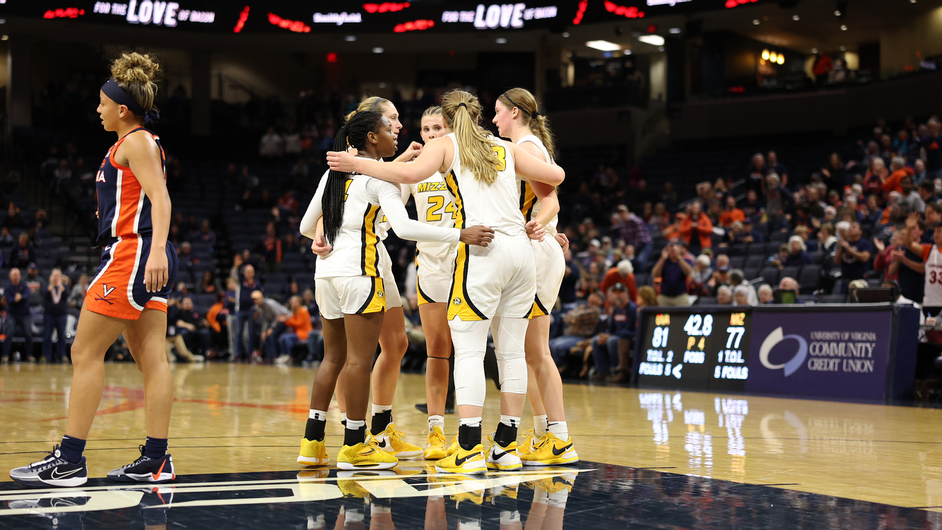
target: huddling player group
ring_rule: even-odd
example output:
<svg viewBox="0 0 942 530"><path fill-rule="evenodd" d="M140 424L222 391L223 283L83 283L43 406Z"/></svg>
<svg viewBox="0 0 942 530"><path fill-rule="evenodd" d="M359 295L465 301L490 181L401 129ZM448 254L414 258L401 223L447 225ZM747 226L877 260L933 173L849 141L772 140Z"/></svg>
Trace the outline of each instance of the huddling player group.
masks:
<svg viewBox="0 0 942 530"><path fill-rule="evenodd" d="M394 103L374 96L363 101L338 131L325 173L301 222L300 232L314 241L312 249L316 255L315 292L322 319L325 354L313 384L309 414L297 461L308 466L329 466L325 437L328 406L336 395L344 426L344 441L336 460L340 470L389 469L402 458L434 459L437 472L472 474L578 462L565 419L562 384L549 350L550 315L564 274L566 237L556 232L559 205L555 190L566 174L553 161L554 141L547 121L530 91L516 87L501 94L494 107L500 140L479 125L483 111L476 96L458 89L444 94L441 107L427 108L420 123L424 145L414 143L392 163L382 159L396 155L400 122ZM119 140L108 152L96 179L102 264L88 291L72 351L74 369L66 435L46 458L10 472L12 480L31 486L78 486L88 481L84 443L103 395L105 350L122 332L144 377L147 437L139 459L107 474L116 481L159 483L175 479L174 463L167 451L173 385L163 346L166 327L166 299L176 274L176 252L167 240L171 206L165 183L165 160L158 136L144 127L159 118L153 104L159 67L148 54L130 53L112 63L112 77L102 88L99 110L105 130L117 132ZM402 358L408 346L402 304L383 241L391 228L401 238L417 241L417 299L427 343L428 440L425 449L407 442L393 422L392 407ZM482 442L482 414L486 391L484 359L489 331L493 338L500 379L500 418L486 453ZM449 443L446 439L444 417L452 351L459 434ZM535 425L518 446L518 428L528 395ZM417 220L410 219L404 205L412 196L416 202ZM366 424L368 407L372 414L369 433ZM374 364L377 343L382 351Z"/></svg>

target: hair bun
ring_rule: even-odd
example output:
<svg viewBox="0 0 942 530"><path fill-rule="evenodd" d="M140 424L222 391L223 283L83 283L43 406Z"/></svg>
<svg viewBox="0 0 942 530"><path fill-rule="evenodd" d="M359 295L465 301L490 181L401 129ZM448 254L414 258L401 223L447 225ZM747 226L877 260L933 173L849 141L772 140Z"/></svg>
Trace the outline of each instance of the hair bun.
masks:
<svg viewBox="0 0 942 530"><path fill-rule="evenodd" d="M156 60L152 55L133 52L123 54L112 63L111 70L112 76L120 85L124 85L137 82L145 84L151 82L157 77L160 72L160 66Z"/></svg>

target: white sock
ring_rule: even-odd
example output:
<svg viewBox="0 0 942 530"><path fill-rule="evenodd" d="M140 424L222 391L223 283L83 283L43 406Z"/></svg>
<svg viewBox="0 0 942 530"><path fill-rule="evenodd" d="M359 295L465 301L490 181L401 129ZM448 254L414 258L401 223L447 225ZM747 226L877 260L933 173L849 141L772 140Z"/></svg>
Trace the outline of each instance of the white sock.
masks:
<svg viewBox="0 0 942 530"><path fill-rule="evenodd" d="M327 417L327 412L325 411L314 409L309 409L309 419L313 419L319 421L326 421Z"/></svg>
<svg viewBox="0 0 942 530"><path fill-rule="evenodd" d="M569 439L568 426L566 421L562 421L560 422L553 422L549 423L548 428L549 432L553 433L556 437L565 442Z"/></svg>
<svg viewBox="0 0 942 530"><path fill-rule="evenodd" d="M344 412L342 412L341 415L341 419L342 423L344 423L348 421L347 414Z"/></svg>
<svg viewBox="0 0 942 530"><path fill-rule="evenodd" d="M477 427L481 427L482 421L482 417L473 417L471 418L461 418L459 421L459 425L464 426Z"/></svg>
<svg viewBox="0 0 942 530"><path fill-rule="evenodd" d="M375 503L371 505L371 516L376 516L382 514L387 514L391 513L391 507L387 506L381 506Z"/></svg>
<svg viewBox="0 0 942 530"><path fill-rule="evenodd" d="M392 410L392 405L382 405L372 404L371 407L373 415Z"/></svg>
<svg viewBox="0 0 942 530"><path fill-rule="evenodd" d="M548 416L544 414L540 416L533 416L534 427L534 431L536 436L541 436L547 431L548 427Z"/></svg>
<svg viewBox="0 0 942 530"><path fill-rule="evenodd" d="M519 427L521 422L521 418L512 416L505 415L501 415L500 423L502 423L507 426L515 428Z"/></svg>
<svg viewBox="0 0 942 530"><path fill-rule="evenodd" d="M444 431L444 416L440 415L432 415L428 417L428 429L430 433L432 432L434 427L437 426Z"/></svg>
<svg viewBox="0 0 942 530"><path fill-rule="evenodd" d="M346 419L346 429L351 430L357 430L366 426L366 420L354 420Z"/></svg>

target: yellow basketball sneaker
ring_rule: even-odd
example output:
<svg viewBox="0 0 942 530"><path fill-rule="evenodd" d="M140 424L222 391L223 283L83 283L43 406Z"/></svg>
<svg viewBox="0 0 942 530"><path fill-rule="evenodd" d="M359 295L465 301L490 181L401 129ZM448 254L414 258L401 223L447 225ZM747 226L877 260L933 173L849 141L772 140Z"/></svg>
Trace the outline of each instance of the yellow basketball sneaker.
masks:
<svg viewBox="0 0 942 530"><path fill-rule="evenodd" d="M337 465L339 469L348 470L375 469L388 469L398 465L398 459L393 455L379 448L372 441L369 443L359 443L353 446L344 445L341 450L337 458Z"/></svg>
<svg viewBox="0 0 942 530"><path fill-rule="evenodd" d="M439 460L449 455L446 448L446 439L441 428L437 426L434 426L432 431L428 435L427 446L423 452L424 459L429 460Z"/></svg>
<svg viewBox="0 0 942 530"><path fill-rule="evenodd" d="M492 444L487 456L486 463L488 469L498 471L510 471L522 469L521 459L517 452L517 445L516 441L511 442L508 446L504 447L497 443L489 435L488 438Z"/></svg>
<svg viewBox="0 0 942 530"><path fill-rule="evenodd" d="M436 471L443 473L470 474L486 474L487 468L484 455L483 446L479 443L471 450L465 450L459 446L457 451L453 454L436 462Z"/></svg>
<svg viewBox="0 0 942 530"><path fill-rule="evenodd" d="M534 450L528 453L519 455L524 466L541 466L562 465L571 464L579 461L579 457L574 448L571 437L564 441L558 438L552 432L547 432L544 436L544 442Z"/></svg>
<svg viewBox="0 0 942 530"><path fill-rule="evenodd" d="M448 446L446 450L446 456L450 456L454 454L459 450L460 446L458 442L458 436L456 435Z"/></svg>
<svg viewBox="0 0 942 530"><path fill-rule="evenodd" d="M522 442L518 446L518 454L522 455L523 454L528 453L532 450L534 446L534 442L540 438L535 435L535 430L531 429L524 433Z"/></svg>
<svg viewBox="0 0 942 530"><path fill-rule="evenodd" d="M386 430L372 437L377 447L402 459L417 457L423 454L422 448L405 441L403 432L395 430L394 422L387 425Z"/></svg>
<svg viewBox="0 0 942 530"><path fill-rule="evenodd" d="M296 462L310 466L317 466L328 465L330 460L327 454L325 444L325 440L317 441L312 441L302 438L299 455Z"/></svg>

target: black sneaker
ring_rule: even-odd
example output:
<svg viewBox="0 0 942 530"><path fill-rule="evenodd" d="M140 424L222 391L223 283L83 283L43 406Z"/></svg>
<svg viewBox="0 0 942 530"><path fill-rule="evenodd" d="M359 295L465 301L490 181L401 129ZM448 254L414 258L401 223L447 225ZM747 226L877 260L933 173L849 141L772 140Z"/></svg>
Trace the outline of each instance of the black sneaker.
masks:
<svg viewBox="0 0 942 530"><path fill-rule="evenodd" d="M171 455L167 454L155 460L144 455L144 447L142 444L139 448L142 456L132 463L111 471L106 476L113 481L126 482L161 483L171 481L175 479L174 469Z"/></svg>
<svg viewBox="0 0 942 530"><path fill-rule="evenodd" d="M17 468L10 471L10 478L21 485L39 487L44 486L67 487L76 487L86 484L88 476L86 460L83 456L79 463L73 464L63 458L57 444L51 453L46 458L23 467Z"/></svg>

